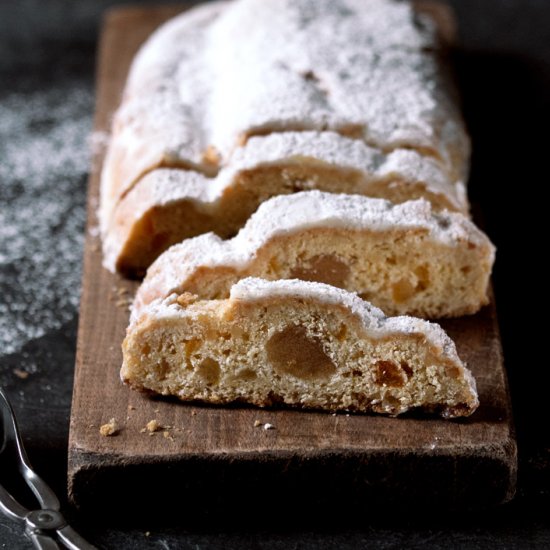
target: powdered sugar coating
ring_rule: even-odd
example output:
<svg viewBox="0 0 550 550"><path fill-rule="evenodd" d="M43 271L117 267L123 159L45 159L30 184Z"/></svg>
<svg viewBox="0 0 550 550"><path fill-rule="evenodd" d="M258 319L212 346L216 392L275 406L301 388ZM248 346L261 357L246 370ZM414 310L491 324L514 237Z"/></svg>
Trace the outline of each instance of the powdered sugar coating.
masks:
<svg viewBox="0 0 550 550"><path fill-rule="evenodd" d="M458 210L467 211L468 207L463 180L450 181L448 176L436 160L409 149L396 149L386 154L362 141L345 137L335 132L329 131L320 132L314 131L292 132L272 133L267 136L250 138L245 146L235 150L231 159L231 164L219 173L214 189L224 188L233 177L240 171L283 161L291 161L300 164L306 162L312 163L316 161L343 168L360 171L367 182L392 178L408 182L422 182L428 190L437 195L444 195Z"/></svg>
<svg viewBox="0 0 550 550"><path fill-rule="evenodd" d="M212 132L211 142L226 156L235 145L235 136L263 128L300 126L311 129L336 129L351 125L363 128L363 139L382 148L398 147L404 145L432 148L446 158L441 127L458 117L447 100L436 59L428 49L438 48L433 27L424 19L415 17L410 3L387 0L276 0L270 3L259 0L240 0L230 6L212 25L205 55L207 64L214 64L220 69L216 74L217 81L212 91L209 128ZM247 28L246 44L237 38Z"/></svg>
<svg viewBox="0 0 550 550"><path fill-rule="evenodd" d="M357 294L323 283L302 281L297 279L287 280L268 281L258 278L250 277L241 280L231 287L230 300L253 302L270 300L274 298L297 298L345 308L360 319L369 337L374 338L385 338L394 336L398 334L422 334L428 343L441 350L449 358L454 361L460 362L454 343L439 325L417 318L408 316L386 317L382 311L370 303L361 299Z"/></svg>
<svg viewBox="0 0 550 550"><path fill-rule="evenodd" d="M423 199L394 204L387 200L371 198L358 195L336 194L314 190L278 196L263 203L235 238L230 242L237 251L256 249L266 241L278 235L319 227L329 227L357 230L367 229L374 231L415 229L419 228L429 230L431 240L450 246L455 246L462 241L469 241L479 245L488 243L488 239L471 221L461 214L444 211L440 213L434 212L429 202Z"/></svg>
<svg viewBox="0 0 550 550"><path fill-rule="evenodd" d="M182 82L182 78L175 78L179 69L184 65L202 62L201 56L208 38L208 29L225 9L227 2L217 1L197 6L171 19L159 27L147 40L142 48L138 52L130 69L125 90L125 99L131 96L138 96L150 91L165 89L167 85L173 89L178 89ZM192 102L185 100L185 93L195 90L206 73L206 67L200 68L184 76L193 79L186 83L186 89L181 89L182 103L187 104ZM196 99L199 94L195 91L192 100Z"/></svg>
<svg viewBox="0 0 550 550"><path fill-rule="evenodd" d="M163 163L179 163L198 170L202 169L202 156L207 140L203 134L201 117L212 79L211 70L203 65L201 55L207 35L206 30L223 8L224 2L216 2L204 6L200 6L169 21L156 31L139 51L134 60L127 80L123 101L114 118L112 139L105 161L101 179L101 209L99 215L102 231L106 232L111 213L117 201L145 172ZM183 89L180 85L180 77L186 85Z"/></svg>
<svg viewBox="0 0 550 550"><path fill-rule="evenodd" d="M317 301L322 303L341 306L348 309L362 320L364 326L370 331L377 331L381 328L386 318L382 310L363 300L354 293L323 283L309 282L296 279L286 280L268 281L260 278L248 277L233 285L230 292L230 300L244 301L249 302L270 300L275 297L290 298L298 298Z"/></svg>
<svg viewBox="0 0 550 550"><path fill-rule="evenodd" d="M465 203L463 183L455 189L453 181L466 178L469 146L461 118L450 98L434 52L438 47L433 27L428 19L415 15L409 3L390 0L238 0L227 4L216 2L188 11L160 28L145 44L132 66L122 106L116 116L113 139L102 180L102 228L104 233L114 205L146 171L160 165L178 165L201 171L213 170L203 159L208 147L220 154L220 166L237 167L239 146L249 135L292 130L331 130L349 135L384 152L405 148L436 156L445 166L429 173L428 185L446 189L454 202ZM409 161L404 151L388 160L387 169ZM308 154L323 161L327 152L322 142ZM250 158L250 162L260 162L261 158Z"/></svg>

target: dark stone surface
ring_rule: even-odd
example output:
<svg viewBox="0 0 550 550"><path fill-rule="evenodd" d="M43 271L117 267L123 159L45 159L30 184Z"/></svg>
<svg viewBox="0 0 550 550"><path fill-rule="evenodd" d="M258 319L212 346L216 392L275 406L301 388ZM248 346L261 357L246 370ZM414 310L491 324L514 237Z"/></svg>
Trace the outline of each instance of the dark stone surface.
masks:
<svg viewBox="0 0 550 550"><path fill-rule="evenodd" d="M108 522L65 509L73 524L94 543L103 548L228 548L343 548L550 548L550 432L547 427L549 374L544 348L543 323L536 325L534 319L546 304L545 272L524 242L540 245L542 256L546 248L542 230L547 210L538 188L546 185L550 86L550 2L543 0L453 0L460 24L460 43L455 55L467 121L472 133L474 147L471 195L481 206L488 232L498 247L495 284L518 433L520 460L518 496L510 504L491 510L452 515L445 512L422 519L421 509L343 519L320 522L308 515L305 501L302 517L283 517L284 503L271 503L260 487L253 497L266 511L264 519L251 524L247 517L229 527L219 514L191 524L183 517L177 522L133 522L122 511ZM32 464L65 500L66 452L78 309L75 301L47 291L65 280L71 281L79 267L77 260L67 274L60 266L60 259L79 257L81 241L68 233L83 231L85 166L52 161L18 168L21 156L8 147L14 138L13 113L0 118L0 198L0 312L11 323L21 323L21 330L4 332L15 337L0 353L0 382L12 398ZM113 3L109 0L24 0L0 2L0 108L21 108L29 145L32 155L41 155L33 139L58 139L64 129L67 141L56 146L57 151L80 147L89 129L93 108L93 76L97 28L101 11ZM0 548L31 548L21 536L22 527L0 515ZM44 335L35 336L39 315L29 313L32 302L50 310ZM44 232L41 258L37 258L35 224ZM53 218L42 192L51 186L51 203L59 207ZM40 266L32 276L16 269L25 262ZM23 204L29 208L28 224L13 211ZM79 135L67 131L69 119L81 121ZM18 368L30 373L24 380L13 372ZM344 502L335 504L335 509L346 509ZM0 481L11 473L1 470ZM68 292L77 298L77 288Z"/></svg>

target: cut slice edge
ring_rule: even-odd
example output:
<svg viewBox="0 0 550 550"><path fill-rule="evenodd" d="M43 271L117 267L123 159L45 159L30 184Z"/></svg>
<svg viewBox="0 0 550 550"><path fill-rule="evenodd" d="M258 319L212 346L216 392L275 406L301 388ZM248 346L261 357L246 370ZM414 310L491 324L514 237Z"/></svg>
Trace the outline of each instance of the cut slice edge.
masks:
<svg viewBox="0 0 550 550"><path fill-rule="evenodd" d="M375 412L396 415L415 409L437 413L447 418L471 415L479 404L473 377L458 356L453 342L438 325L410 317L385 317L381 311L352 293L324 284L296 280L276 281L248 278L234 285L227 300L199 300L191 294L175 295L151 303L129 327L123 346L122 380L138 390L177 397L184 401L200 401L215 404L239 402L262 406L280 405L336 411Z"/></svg>
<svg viewBox="0 0 550 550"><path fill-rule="evenodd" d="M391 315L412 314L426 318L450 317L474 313L487 303L489 279L494 258L494 247L486 236L469 219L458 213L434 213L428 201L420 200L394 205L387 201L356 195L331 194L318 191L308 191L271 198L263 203L233 239L224 241L212 233L189 239L171 247L154 262L137 292L133 307L133 317L152 300L165 297L172 293L190 292L206 299L228 298L232 284L243 278L252 276L270 280L295 278L326 283L358 293Z"/></svg>
<svg viewBox="0 0 550 550"><path fill-rule="evenodd" d="M273 196L314 189L337 193L354 193L386 199L399 203L424 197L438 210L446 209L468 213L468 204L463 181L452 182L443 172L438 162L410 150L398 149L386 155L364 144L332 132L284 132L250 139L245 146L236 150L231 165L223 168L214 179L176 162L173 166L158 158L157 168L143 174L125 194L115 200L106 192L111 186L104 181L100 212L100 222L104 245L105 267L127 273L144 271L160 253L170 245L201 233L212 231L223 237L235 234L262 202Z"/></svg>

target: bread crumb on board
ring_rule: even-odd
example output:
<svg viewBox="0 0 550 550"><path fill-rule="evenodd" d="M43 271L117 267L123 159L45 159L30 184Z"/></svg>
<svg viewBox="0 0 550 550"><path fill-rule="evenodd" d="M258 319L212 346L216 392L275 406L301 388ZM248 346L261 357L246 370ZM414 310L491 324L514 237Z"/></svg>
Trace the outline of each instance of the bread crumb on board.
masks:
<svg viewBox="0 0 550 550"><path fill-rule="evenodd" d="M169 431L165 430L163 433L163 437L166 439L170 440L170 441L174 442L174 438L171 435Z"/></svg>
<svg viewBox="0 0 550 550"><path fill-rule="evenodd" d="M26 379L28 378L30 374L29 372L18 368L14 368L13 371L14 375L21 379Z"/></svg>
<svg viewBox="0 0 550 550"><path fill-rule="evenodd" d="M140 429L142 433L148 432L151 434L161 430L163 428L159 422L155 419L151 419L146 425L145 428Z"/></svg>
<svg viewBox="0 0 550 550"><path fill-rule="evenodd" d="M101 435L105 437L112 436L117 434L119 430L119 428L115 419L116 418L111 418L108 423L106 423L100 426L99 430L100 434Z"/></svg>

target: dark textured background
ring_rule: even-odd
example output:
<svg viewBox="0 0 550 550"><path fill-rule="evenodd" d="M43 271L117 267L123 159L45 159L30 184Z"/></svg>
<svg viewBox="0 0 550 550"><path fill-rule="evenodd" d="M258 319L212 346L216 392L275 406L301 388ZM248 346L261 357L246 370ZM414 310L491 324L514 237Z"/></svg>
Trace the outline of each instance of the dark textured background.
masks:
<svg viewBox="0 0 550 550"><path fill-rule="evenodd" d="M306 515L293 521L279 522L278 506L272 506L261 525L250 525L246 519L230 528L217 516L200 525L169 526L153 522L135 526L122 512L107 525L67 510L74 524L96 545L106 548L261 548L550 548L550 431L548 427L549 371L542 323L535 324L535 314L546 309L547 275L539 264L547 249L543 226L549 214L538 189L547 186L548 130L550 119L550 0L452 0L460 26L460 40L454 58L474 147L470 195L481 207L486 229L499 248L495 276L497 299L516 418L520 455L519 488L516 500L495 510L421 518L416 510L320 525ZM68 425L78 310L78 288L61 291L79 278L87 164L85 149L93 110L93 79L97 33L102 10L115 3L109 0L0 0L0 329L4 328L0 358L0 382L12 397L32 463L60 495L64 495ZM29 548L19 526L0 515L0 543L3 548ZM540 256L534 256L524 242L540 246ZM13 372L18 368L30 374L23 380ZM258 501L268 498L259 487ZM0 482L10 471L0 470Z"/></svg>

